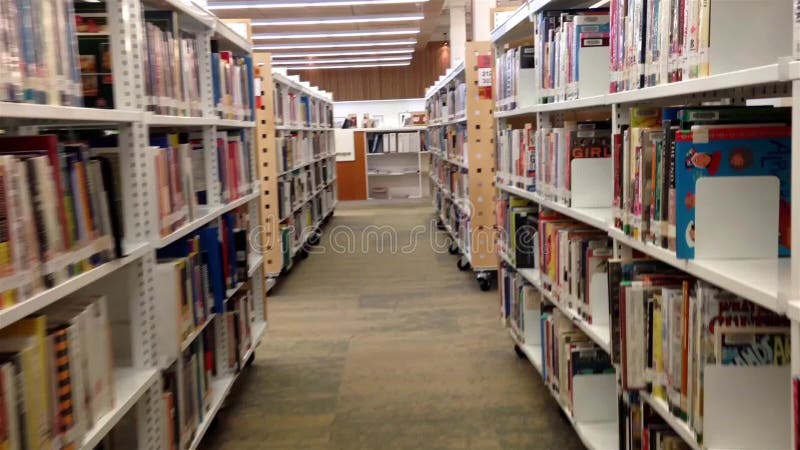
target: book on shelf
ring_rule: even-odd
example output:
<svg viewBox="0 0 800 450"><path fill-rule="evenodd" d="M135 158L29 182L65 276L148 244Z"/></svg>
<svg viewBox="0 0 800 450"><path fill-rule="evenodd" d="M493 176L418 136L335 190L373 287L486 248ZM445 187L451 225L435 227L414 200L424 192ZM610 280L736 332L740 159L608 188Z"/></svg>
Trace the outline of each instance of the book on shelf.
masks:
<svg viewBox="0 0 800 450"><path fill-rule="evenodd" d="M0 101L70 106L83 106L75 11L73 1L58 2L14 1L7 0L0 3L0 33L3 37L0 43Z"/></svg>
<svg viewBox="0 0 800 450"><path fill-rule="evenodd" d="M108 26L108 18L105 5L101 3L86 3L80 2L75 5L75 18L77 34L83 102L83 106L98 108L114 108L114 98L111 47Z"/></svg>
<svg viewBox="0 0 800 450"><path fill-rule="evenodd" d="M570 205L572 198L572 184L571 175L573 162L577 159L592 158L611 158L612 152L611 123L607 121L564 121L563 127L555 128L541 128L536 132L535 159L538 166L535 172L537 177L536 186L538 192L556 201Z"/></svg>
<svg viewBox="0 0 800 450"><path fill-rule="evenodd" d="M80 144L62 144L55 135L0 137L4 150L0 152L0 188L4 206L0 212L5 219L0 229L0 272L7 283L1 295L3 307L11 306L46 288L50 288L73 276L95 267L121 255L122 230L117 219L119 215L114 197L113 181L109 179L109 169L100 158L90 158L87 146ZM70 253L82 250L81 257L71 257Z"/></svg>
<svg viewBox="0 0 800 450"><path fill-rule="evenodd" d="M170 234L194 218L197 211L196 197L192 194L195 190L193 184L195 176L192 167L191 145L177 134L151 134L150 139L150 145L149 150L152 155L157 189L157 202L159 210L159 230L162 237Z"/></svg>
<svg viewBox="0 0 800 450"><path fill-rule="evenodd" d="M496 57L495 67L497 68L495 80L496 92L496 110L503 111L508 111L536 104L538 100L536 92L532 87L536 86L535 53L535 47L531 45L524 45L507 49Z"/></svg>
<svg viewBox="0 0 800 450"><path fill-rule="evenodd" d="M631 124L614 137L613 159L614 225L635 239L674 251L679 258L694 259L697 180L710 177L738 177L775 176L779 182L779 240L775 255L787 256L790 219L789 174L790 152L790 109L767 107L679 107L675 108L631 108Z"/></svg>
<svg viewBox="0 0 800 450"><path fill-rule="evenodd" d="M199 48L196 35L181 29L178 13L173 11L144 11L146 41L145 62L145 89L148 109L157 114L183 116L202 116L199 65Z"/></svg>
<svg viewBox="0 0 800 450"><path fill-rule="evenodd" d="M595 8L593 9L555 10L539 12L534 21L534 39L537 64L536 86L539 90L539 101L534 103L550 103L603 94L607 93L609 50L610 40L609 9Z"/></svg>
<svg viewBox="0 0 800 450"><path fill-rule="evenodd" d="M520 129L508 128L504 130L499 130L497 140L498 145L497 154L497 173L517 177L525 180L523 188L530 191L534 191L536 186L536 131L532 124L525 124L524 128Z"/></svg>
<svg viewBox="0 0 800 450"><path fill-rule="evenodd" d="M19 320L0 331L0 412L4 419L0 425L1 444L8 449L41 448L69 448L79 446L87 432L109 412L115 405L111 330L105 297L100 296L71 297L40 311L38 316Z"/></svg>
<svg viewBox="0 0 800 450"><path fill-rule="evenodd" d="M212 42L211 65L213 96L216 113L221 119L243 120L248 121L254 119L253 65L252 57L248 55L236 55L229 51L216 51L216 42Z"/></svg>
<svg viewBox="0 0 800 450"><path fill-rule="evenodd" d="M620 365L622 388L630 391L643 390L663 404L677 420L683 421L701 444L703 434L704 374L708 366L787 366L790 361L790 341L788 333L788 319L737 296L691 277L661 263L649 260L611 260L609 264L609 285L612 328L612 356Z"/></svg>
<svg viewBox="0 0 800 450"><path fill-rule="evenodd" d="M641 397L638 392L622 392L619 397L619 403L620 425L619 429L621 448L633 450L662 449L673 450L688 450L692 448L663 420Z"/></svg>

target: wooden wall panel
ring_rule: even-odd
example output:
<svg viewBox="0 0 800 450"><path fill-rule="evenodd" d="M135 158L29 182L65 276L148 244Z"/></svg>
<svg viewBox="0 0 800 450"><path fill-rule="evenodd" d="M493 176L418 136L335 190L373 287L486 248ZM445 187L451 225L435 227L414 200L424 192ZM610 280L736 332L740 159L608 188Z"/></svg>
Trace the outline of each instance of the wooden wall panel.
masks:
<svg viewBox="0 0 800 450"><path fill-rule="evenodd" d="M353 132L355 155L355 161L342 161L336 163L336 169L338 188L338 200L367 200L366 159L366 141L365 132L361 131Z"/></svg>
<svg viewBox="0 0 800 450"><path fill-rule="evenodd" d="M378 100L405 98L419 98L424 97L425 90L433 84L449 67L450 59L449 47L442 42L430 42L425 49L416 51L410 65L399 67L382 67L359 69L343 69L288 71L293 75L299 75L301 79L324 90L332 93L335 101Z"/></svg>

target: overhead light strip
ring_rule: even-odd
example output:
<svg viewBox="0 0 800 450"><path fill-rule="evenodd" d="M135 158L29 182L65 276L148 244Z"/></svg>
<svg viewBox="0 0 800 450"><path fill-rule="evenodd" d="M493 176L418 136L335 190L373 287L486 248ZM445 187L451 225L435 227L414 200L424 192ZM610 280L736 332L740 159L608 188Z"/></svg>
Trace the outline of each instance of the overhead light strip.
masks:
<svg viewBox="0 0 800 450"><path fill-rule="evenodd" d="M285 58L327 57L370 55L406 54L415 52L413 48L406 49L382 49L366 50L344 51L317 52L301 53L272 53L273 60Z"/></svg>
<svg viewBox="0 0 800 450"><path fill-rule="evenodd" d="M273 66L284 65L320 64L330 64L349 63L370 62L395 61L407 61L411 59L411 54L406 56L364 58L340 58L316 60L307 59L309 60L302 59L296 60L281 60L273 62Z"/></svg>
<svg viewBox="0 0 800 450"><path fill-rule="evenodd" d="M281 69L292 70L306 70L329 69L361 68L388 67L396 67L407 66L411 63L409 61L404 63L389 63L367 64L356 64L332 65L310 66L296 66L280 67Z"/></svg>
<svg viewBox="0 0 800 450"><path fill-rule="evenodd" d="M286 50L309 49L317 49L346 48L351 47L355 48L393 46L416 45L416 39L407 39L403 40L366 41L346 41L330 42L308 43L274 44L253 45L253 50Z"/></svg>
<svg viewBox="0 0 800 450"><path fill-rule="evenodd" d="M319 32L293 33L294 32L280 33L266 33L254 34L252 37L253 40L275 40L298 39L328 38L349 37L380 36L403 35L411 35L420 33L420 29L378 29L376 30L361 30L341 31Z"/></svg>
<svg viewBox="0 0 800 450"><path fill-rule="evenodd" d="M249 2L210 2L206 8L212 10L235 9L269 9L292 8L325 7L348 6L371 5L408 4L413 4L424 3L430 0L332 0L328 1L322 0L314 0L310 1L292 1L270 2L259 2L255 1Z"/></svg>
<svg viewBox="0 0 800 450"><path fill-rule="evenodd" d="M255 27L268 26L287 26L310 25L350 24L357 23L397 22L417 21L424 19L424 14L398 14L394 15L376 15L354 16L327 17L309 18L289 18L252 20L251 25Z"/></svg>

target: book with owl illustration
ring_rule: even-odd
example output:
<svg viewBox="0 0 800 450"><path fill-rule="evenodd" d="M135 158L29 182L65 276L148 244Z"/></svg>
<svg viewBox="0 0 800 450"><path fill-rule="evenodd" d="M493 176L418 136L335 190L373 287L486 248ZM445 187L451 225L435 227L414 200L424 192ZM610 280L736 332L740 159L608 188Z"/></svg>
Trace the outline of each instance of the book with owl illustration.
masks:
<svg viewBox="0 0 800 450"><path fill-rule="evenodd" d="M719 125L715 126L692 126L690 130L678 131L675 138L676 144L675 164L676 168L676 212L677 239L676 256L680 258L693 259L695 247L695 197L697 180L704 177L733 176L776 176L780 182L779 221L779 256L788 256L790 245L790 188L791 128L787 126L753 125Z"/></svg>

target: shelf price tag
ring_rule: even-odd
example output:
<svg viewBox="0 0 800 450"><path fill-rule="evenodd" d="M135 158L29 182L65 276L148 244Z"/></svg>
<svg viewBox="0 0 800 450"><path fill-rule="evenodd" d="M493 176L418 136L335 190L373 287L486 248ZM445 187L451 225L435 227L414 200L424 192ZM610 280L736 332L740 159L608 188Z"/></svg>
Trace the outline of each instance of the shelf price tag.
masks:
<svg viewBox="0 0 800 450"><path fill-rule="evenodd" d="M479 99L492 99L492 86L493 80L492 63L490 55L478 55L477 60L478 63L477 76Z"/></svg>

